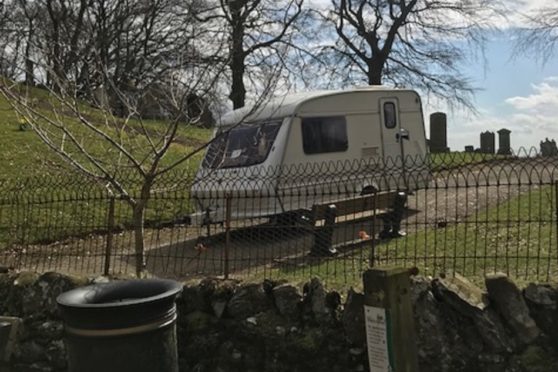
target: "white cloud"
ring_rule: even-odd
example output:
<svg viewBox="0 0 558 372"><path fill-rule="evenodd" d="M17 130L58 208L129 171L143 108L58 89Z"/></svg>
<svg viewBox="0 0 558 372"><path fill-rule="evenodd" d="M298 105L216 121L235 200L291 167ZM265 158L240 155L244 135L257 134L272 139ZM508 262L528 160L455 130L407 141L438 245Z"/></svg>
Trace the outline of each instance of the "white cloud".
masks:
<svg viewBox="0 0 558 372"><path fill-rule="evenodd" d="M504 105L500 109L494 108L481 108L478 117L468 117L460 114L452 115L450 123L454 123L453 127L448 126L448 140L451 147L458 150L462 149L463 143L468 143L478 146L480 132L488 130L495 132L503 127L512 131L511 138L512 147L516 149L524 147L538 146L540 141L546 138L558 138L558 76L551 76L539 83L531 85L531 91L522 96L510 97L504 100Z"/></svg>
<svg viewBox="0 0 558 372"><path fill-rule="evenodd" d="M517 110L524 111L531 113L550 115L554 116L558 116L558 77L552 77L539 84L532 85L534 93L527 96L521 96L511 97L505 100L505 102Z"/></svg>

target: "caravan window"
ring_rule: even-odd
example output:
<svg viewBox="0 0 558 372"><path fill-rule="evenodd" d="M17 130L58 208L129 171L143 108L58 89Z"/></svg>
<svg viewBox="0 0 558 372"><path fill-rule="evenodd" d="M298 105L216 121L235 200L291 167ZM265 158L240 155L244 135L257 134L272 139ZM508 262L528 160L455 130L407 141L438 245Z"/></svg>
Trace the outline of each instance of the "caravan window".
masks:
<svg viewBox="0 0 558 372"><path fill-rule="evenodd" d="M302 118L303 149L306 154L314 154L346 151L348 147L346 120L344 116L338 116L334 117Z"/></svg>
<svg viewBox="0 0 558 372"><path fill-rule="evenodd" d="M394 102L385 102L383 106L384 116L384 123L386 128L391 129L395 128L396 126L396 107Z"/></svg>
<svg viewBox="0 0 558 372"><path fill-rule="evenodd" d="M267 123L261 123L241 124L231 129L224 129L219 131L216 135L216 139L211 144L208 149L202 165L206 168L215 168L242 167L254 165L261 163L266 159L270 151L279 130L281 122L271 122Z"/></svg>

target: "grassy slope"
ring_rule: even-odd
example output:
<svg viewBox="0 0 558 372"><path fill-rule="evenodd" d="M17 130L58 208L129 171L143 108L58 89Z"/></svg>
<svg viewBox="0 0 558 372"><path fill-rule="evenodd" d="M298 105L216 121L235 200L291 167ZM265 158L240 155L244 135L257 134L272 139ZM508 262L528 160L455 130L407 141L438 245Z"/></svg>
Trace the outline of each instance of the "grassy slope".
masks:
<svg viewBox="0 0 558 372"><path fill-rule="evenodd" d="M4 97L0 96L0 153L3 161L0 162L0 179L20 179L24 177L44 176L57 171L60 167L69 169L67 165L59 157L52 153L32 130L20 130L21 123L19 118ZM180 127L176 141L165 158L165 162L170 163L204 142L210 137L211 132L208 130L184 125ZM102 123L103 117L99 111L84 106L83 111L94 121ZM137 142L136 146L130 146L137 156L145 154L145 143L139 135L135 135ZM107 149L99 139L93 137L88 147L101 152ZM145 126L153 131L165 125L165 121L145 120ZM34 88L31 93L35 100L47 100L45 92ZM67 116L62 119L70 124L75 126L76 132L80 133L79 124L74 118ZM196 168L202 154L195 157L194 161L184 165L182 171L187 167ZM131 133L127 136L130 143L133 143L132 138L135 134ZM131 128L140 127L137 123L131 122ZM108 150L105 155L110 156ZM49 107L48 103L43 107Z"/></svg>
<svg viewBox="0 0 558 372"><path fill-rule="evenodd" d="M49 163L56 162L58 159L47 151L46 147L32 131L23 131L19 129L20 124L16 115L4 98L0 96L0 150L2 162L0 160L0 178L5 179L28 176L43 176L49 173L52 168L48 166Z"/></svg>
<svg viewBox="0 0 558 372"><path fill-rule="evenodd" d="M105 192L101 186L84 179L72 172L72 168L48 148L32 130L20 130L20 119L1 95L0 97L0 243L15 243L29 241L51 241L60 239L66 236L85 234L106 226L108 203ZM173 195L175 199L184 199L180 202L160 197L153 200L147 213L147 219L156 220L171 220L185 214L189 208L186 200L188 190L179 186ZM184 125L179 130L176 143L173 144L164 160L167 164L173 162L208 140L211 134L210 130L191 127ZM136 146L130 146L135 155L140 156L146 153L146 140L132 130L140 125L131 122L132 132L125 133L126 139ZM90 150L99 154L107 161L111 161L114 154L102 142L92 137L88 145ZM123 225L128 221L131 213L130 208L122 202L116 202L116 225ZM202 152L180 166L177 171L182 174L187 174L196 169L203 154ZM35 100L48 107L46 92L34 88L31 92ZM91 119L102 123L103 116L99 111L85 107L81 107ZM166 124L162 121L151 120L143 122L148 130L155 130ZM79 123L72 117L62 117L65 121L76 128L76 132L80 133ZM31 208L26 201L33 201ZM174 184L181 180L173 180ZM85 140L88 138L83 131Z"/></svg>

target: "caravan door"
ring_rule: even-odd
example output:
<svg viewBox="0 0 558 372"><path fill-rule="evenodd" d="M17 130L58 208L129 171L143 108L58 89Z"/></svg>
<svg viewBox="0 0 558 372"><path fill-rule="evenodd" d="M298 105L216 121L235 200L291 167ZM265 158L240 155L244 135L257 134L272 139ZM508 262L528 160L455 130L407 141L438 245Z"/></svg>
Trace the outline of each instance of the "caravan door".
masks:
<svg viewBox="0 0 558 372"><path fill-rule="evenodd" d="M409 134L406 129L401 127L399 106L397 98L382 98L380 101L380 113L382 132L383 152L385 171L384 177L388 188L407 189L407 181L405 175L405 163L402 161L405 156L405 142L409 139Z"/></svg>
<svg viewBox="0 0 558 372"><path fill-rule="evenodd" d="M382 132L383 152L383 156L387 163L391 164L395 162L401 162L403 148L402 147L400 122L398 102L396 98L385 98L380 100L380 112Z"/></svg>

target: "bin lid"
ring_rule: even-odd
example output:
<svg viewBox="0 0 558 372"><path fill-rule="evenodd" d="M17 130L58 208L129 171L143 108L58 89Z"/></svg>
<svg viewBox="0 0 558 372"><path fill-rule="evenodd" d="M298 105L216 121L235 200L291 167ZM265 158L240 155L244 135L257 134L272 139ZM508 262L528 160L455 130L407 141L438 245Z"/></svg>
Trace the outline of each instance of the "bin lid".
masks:
<svg viewBox="0 0 558 372"><path fill-rule="evenodd" d="M105 330L129 328L156 322L162 319L174 318L176 311L175 298L182 290L182 285L176 281L159 279L116 281L108 283L91 285L70 290L58 296L57 301L62 317L67 328L86 330Z"/></svg>

